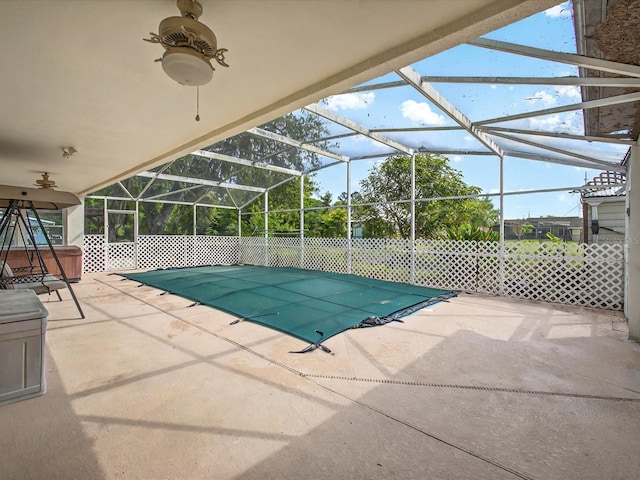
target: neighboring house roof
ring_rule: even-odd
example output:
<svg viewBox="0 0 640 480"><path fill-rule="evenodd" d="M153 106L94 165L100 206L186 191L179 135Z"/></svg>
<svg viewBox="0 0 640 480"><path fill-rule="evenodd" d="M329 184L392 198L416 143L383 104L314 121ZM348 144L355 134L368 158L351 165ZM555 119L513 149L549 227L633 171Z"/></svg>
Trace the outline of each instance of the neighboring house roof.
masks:
<svg viewBox="0 0 640 480"><path fill-rule="evenodd" d="M532 217L525 219L505 219L505 225L510 226L510 225L529 224L535 225L540 224L570 227L578 227L582 226L582 217L573 216L571 217Z"/></svg>

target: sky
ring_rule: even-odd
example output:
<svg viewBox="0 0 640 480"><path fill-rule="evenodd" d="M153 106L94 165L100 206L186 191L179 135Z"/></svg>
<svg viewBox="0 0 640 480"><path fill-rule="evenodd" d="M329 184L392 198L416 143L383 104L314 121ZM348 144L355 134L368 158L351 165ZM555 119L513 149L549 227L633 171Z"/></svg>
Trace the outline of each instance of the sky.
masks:
<svg viewBox="0 0 640 480"><path fill-rule="evenodd" d="M579 87L567 86L432 83L434 87L469 118L476 121L581 102ZM452 126L457 125L410 86L399 88L332 96L320 102L321 106L370 128ZM420 75L439 76L527 76L536 77L577 76L577 68L570 65L499 52L466 45L462 45L411 65ZM487 38L568 53L576 53L571 1L569 1L499 30L483 35ZM509 157L504 158L504 192L579 186L598 175L601 171ZM505 219L547 216L581 216L580 196L567 190L562 192L504 197ZM481 150L479 142L464 130L414 133L389 133L385 135L413 148L452 150ZM453 167L461 171L467 184L478 186L485 193L499 193L499 158L494 156L449 155ZM502 123L497 126L579 134L584 134L581 110ZM334 199L346 189L346 167L342 165L319 171L315 177L321 192L332 192ZM365 137L341 141L337 151L349 156L383 154L388 148ZM599 158L618 161L629 148L623 145L597 144L572 141L586 152L598 147ZM360 191L360 181L383 158L351 161L351 191ZM372 84L398 80L398 75L393 72L368 83ZM568 140L532 138L562 148ZM530 147L517 145L517 151L535 151ZM332 133L345 133L338 127ZM496 206L499 199L492 197Z"/></svg>

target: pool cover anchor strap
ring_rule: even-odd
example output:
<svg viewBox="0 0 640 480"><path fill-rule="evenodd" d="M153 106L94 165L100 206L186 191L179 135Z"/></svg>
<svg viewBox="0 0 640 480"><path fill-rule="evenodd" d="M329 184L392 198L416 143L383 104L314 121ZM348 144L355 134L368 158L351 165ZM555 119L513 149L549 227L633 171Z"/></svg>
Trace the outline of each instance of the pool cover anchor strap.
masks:
<svg viewBox="0 0 640 480"><path fill-rule="evenodd" d="M242 321L246 320L250 320L254 318L264 317L271 316L279 315L279 312L275 312L266 314L258 315L253 315L250 317L242 317L238 318L230 323L229 325L234 325Z"/></svg>
<svg viewBox="0 0 640 480"><path fill-rule="evenodd" d="M370 316L363 320L359 323L351 327L351 329L362 328L366 327L383 325L395 321L401 323L405 322L399 318L394 318L391 316L380 317L374 316Z"/></svg>
<svg viewBox="0 0 640 480"><path fill-rule="evenodd" d="M324 337L324 332L317 330L314 331L322 337L316 342L309 345L303 349L299 351L291 351L288 353L293 353L300 354L307 353L319 348L326 353L333 355L335 354L327 347L321 344Z"/></svg>
<svg viewBox="0 0 640 480"><path fill-rule="evenodd" d="M448 298L455 296L455 292L450 294L445 294L429 299L430 300L420 302L382 317L370 316L363 320L359 323L350 327L352 329L369 327L383 325L393 322L405 323L401 318L412 314L428 306L441 302L448 302Z"/></svg>

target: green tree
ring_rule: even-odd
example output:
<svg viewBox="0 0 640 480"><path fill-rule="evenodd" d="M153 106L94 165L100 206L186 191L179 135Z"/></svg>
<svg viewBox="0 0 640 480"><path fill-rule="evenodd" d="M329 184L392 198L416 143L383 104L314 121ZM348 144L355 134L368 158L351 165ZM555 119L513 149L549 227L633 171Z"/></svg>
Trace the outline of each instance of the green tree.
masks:
<svg viewBox="0 0 640 480"><path fill-rule="evenodd" d="M327 238L346 238L347 234L347 215L346 208L333 208L325 211L322 217L323 230L320 236Z"/></svg>
<svg viewBox="0 0 640 480"><path fill-rule="evenodd" d="M319 166L320 162L318 154L295 148L284 148L281 143L245 132L213 145L209 150L226 155L303 171ZM296 209L300 204L300 186L298 176L287 182L288 174L261 169L239 166L223 162L225 167L231 165L233 171L225 172L223 176L226 182L265 187L281 184L269 191L269 211L288 209ZM286 115L261 126L262 129L303 142L311 142L318 147L324 149L329 147L328 143L315 141L328 133L325 121L318 117L307 113ZM236 193L235 204L242 205L249 203L245 210L253 213L242 217L242 235L264 234L264 200L262 195L253 194L253 202L246 194ZM280 233L298 231L300 223L299 211L275 213L269 215L269 231ZM304 180L304 189L305 205L317 194L317 186L312 177L306 176ZM235 210L220 210L219 222L221 226L230 225L237 226L237 215Z"/></svg>
<svg viewBox="0 0 640 480"><path fill-rule="evenodd" d="M193 206L178 204L173 209L164 230L164 234L177 235L189 235L193 234ZM208 207L197 207L197 214L196 233L203 234L212 235L227 234L221 230L219 223L220 216L219 209Z"/></svg>
<svg viewBox="0 0 640 480"><path fill-rule="evenodd" d="M138 198L142 193L144 198L155 197L157 202L139 202L140 234L190 234L193 230L192 206L188 205L178 205L170 201L231 206L246 206L244 210L254 214L242 216L242 230L245 235L264 231L264 203L260 192L195 185L190 183L135 176L100 191L98 195L119 197L123 200L111 201L110 208L123 209L128 197ZM294 208L299 204L299 187L298 176L287 182L289 174L190 155L187 155L155 170L165 174L192 178L268 188L274 185L282 184L269 191L269 209ZM302 171L319 166L320 162L318 154L286 146L270 139L244 132L209 147L205 150L244 159ZM321 148L329 148L328 143L315 141L327 134L326 122L316 116L305 112L286 115L261 126L265 130L304 142L311 142ZM204 214L204 221L199 208L197 231L215 234L235 235L237 231L237 211L233 208L218 208ZM299 212L286 213L270 215L269 231L299 229ZM317 189L312 179L307 177L305 181L305 199L315 194Z"/></svg>
<svg viewBox="0 0 640 480"><path fill-rule="evenodd" d="M522 236L523 236L534 231L535 227L531 224L524 220L520 221L513 221L509 223L509 227L518 240L521 240Z"/></svg>
<svg viewBox="0 0 640 480"><path fill-rule="evenodd" d="M328 206L332 205L332 195L331 193L327 191L321 196L320 197L320 201L323 206Z"/></svg>
<svg viewBox="0 0 640 480"><path fill-rule="evenodd" d="M410 238L411 226L410 188L411 182L411 158L407 156L392 156L370 170L369 176L361 181L361 193L366 203L381 202L377 205L364 208L364 231L366 236ZM416 202L415 214L416 236L424 238L433 238L446 236L446 230L467 223L475 227L488 227L494 225L498 214L489 200L476 198L466 198ZM468 185L464 182L462 173L449 165L449 159L441 155L419 154L415 156L415 198L424 199L473 195L481 193L480 187Z"/></svg>
<svg viewBox="0 0 640 480"><path fill-rule="evenodd" d="M480 227L469 224L462 224L455 227L451 227L447 229L447 235L448 239L453 240L486 241L499 241L499 233L487 227Z"/></svg>
<svg viewBox="0 0 640 480"><path fill-rule="evenodd" d="M499 224L500 218L499 211L494 206L492 202L489 198L485 197L486 198L473 198L468 204L470 207L470 218L469 223L475 227L492 227Z"/></svg>

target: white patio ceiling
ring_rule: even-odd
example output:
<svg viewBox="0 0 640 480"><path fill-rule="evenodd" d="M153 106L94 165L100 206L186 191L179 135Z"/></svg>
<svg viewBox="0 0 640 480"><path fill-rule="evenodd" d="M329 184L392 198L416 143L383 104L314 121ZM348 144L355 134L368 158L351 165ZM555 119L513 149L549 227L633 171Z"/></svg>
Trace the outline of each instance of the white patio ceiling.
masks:
<svg viewBox="0 0 640 480"><path fill-rule="evenodd" d="M49 172L60 189L83 195L164 163L393 70L402 67L552 6L555 0L429 0L361 1L309 0L297 2L286 0L202 0L204 11L201 21L215 30L220 48L228 48L229 69L218 67L212 83L200 89L200 122L195 122L196 93L193 88L180 86L168 78L154 61L163 52L159 46L143 42L165 17L178 15L175 0L141 0L83 1L55 0L4 0L0 5L0 28L2 32L0 91L3 113L0 117L0 183L17 186L31 186L42 172ZM68 158L62 157L62 146L72 146L79 152Z"/></svg>

